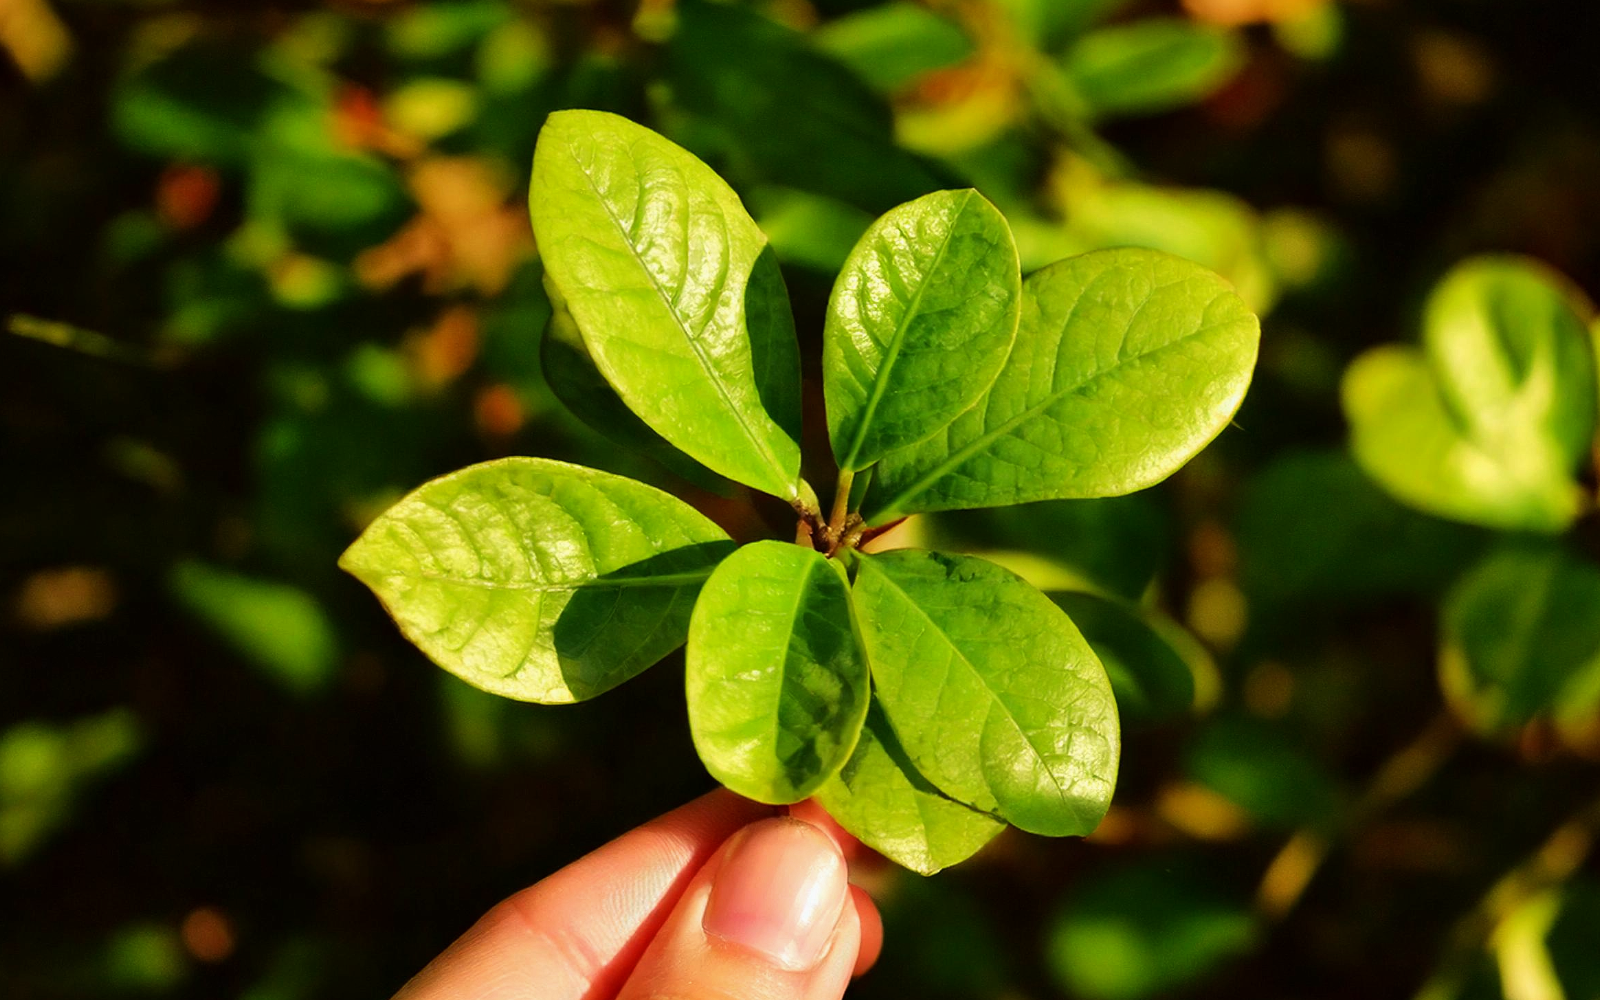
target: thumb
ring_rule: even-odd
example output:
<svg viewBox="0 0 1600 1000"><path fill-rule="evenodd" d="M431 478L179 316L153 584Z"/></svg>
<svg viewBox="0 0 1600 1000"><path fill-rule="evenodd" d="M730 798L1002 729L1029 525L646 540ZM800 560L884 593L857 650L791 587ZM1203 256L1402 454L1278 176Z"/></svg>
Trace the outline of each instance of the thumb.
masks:
<svg viewBox="0 0 1600 1000"><path fill-rule="evenodd" d="M840 1000L850 979L861 939L861 923L851 898L845 860L833 839L813 825L789 817L755 822L732 836L698 873L619 994L617 1000Z"/></svg>

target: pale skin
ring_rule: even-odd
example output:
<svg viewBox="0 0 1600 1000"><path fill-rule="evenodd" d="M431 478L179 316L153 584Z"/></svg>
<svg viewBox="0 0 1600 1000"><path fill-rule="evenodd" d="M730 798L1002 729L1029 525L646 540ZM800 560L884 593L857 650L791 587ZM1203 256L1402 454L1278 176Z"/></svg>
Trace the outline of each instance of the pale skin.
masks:
<svg viewBox="0 0 1600 1000"><path fill-rule="evenodd" d="M394 1000L841 1000L851 979L872 966L882 945L882 924L866 892L846 883L846 869L860 847L811 802L783 810L760 805L719 789L630 832L497 905L398 992Z"/></svg>

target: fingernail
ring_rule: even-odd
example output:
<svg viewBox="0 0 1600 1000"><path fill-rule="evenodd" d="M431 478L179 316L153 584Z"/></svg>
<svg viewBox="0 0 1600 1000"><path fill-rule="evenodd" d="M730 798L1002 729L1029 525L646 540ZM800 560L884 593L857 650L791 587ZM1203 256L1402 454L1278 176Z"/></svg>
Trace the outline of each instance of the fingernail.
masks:
<svg viewBox="0 0 1600 1000"><path fill-rule="evenodd" d="M840 918L848 893L846 865L836 846L821 830L798 820L782 818L757 822L738 834L714 880L702 924L705 933L761 954L776 966L791 971L808 971L820 962Z"/></svg>

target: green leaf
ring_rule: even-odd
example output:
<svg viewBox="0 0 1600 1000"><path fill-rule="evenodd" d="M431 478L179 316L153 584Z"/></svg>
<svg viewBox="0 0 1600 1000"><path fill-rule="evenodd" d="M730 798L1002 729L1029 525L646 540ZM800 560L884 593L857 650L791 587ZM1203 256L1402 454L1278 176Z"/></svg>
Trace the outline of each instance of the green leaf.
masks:
<svg viewBox="0 0 1600 1000"><path fill-rule="evenodd" d="M333 624L317 601L302 589L290 585L242 575L199 562L189 561L178 564L171 573L170 586L177 601L275 682L294 693L309 694L327 687L338 667L339 645Z"/></svg>
<svg viewBox="0 0 1600 1000"><path fill-rule="evenodd" d="M1058 188L1065 221L1056 227L1054 254L1032 261L1026 253L1021 260L1026 272L1066 256L1090 250L1114 247L1143 247L1175 255L1216 272L1228 282L1251 310L1263 314L1273 306L1278 285L1266 254L1260 215L1248 204L1235 196L1215 190L1144 184L1126 180L1109 180L1085 172L1068 176ZM1032 253L1048 252L1053 248L1047 244Z"/></svg>
<svg viewBox="0 0 1600 1000"><path fill-rule="evenodd" d="M1496 528L1559 532L1582 513L1586 502L1573 474L1588 458L1597 422L1596 364L1590 337L1573 306L1576 296L1561 277L1534 262L1516 258L1481 258L1458 265L1434 291L1426 311L1422 350L1393 346L1378 347L1357 359L1346 373L1342 394L1356 456L1366 472L1402 501L1434 515Z"/></svg>
<svg viewBox="0 0 1600 1000"><path fill-rule="evenodd" d="M1398 500L1435 516L1501 529L1561 532L1579 515L1584 498L1569 472L1553 462L1549 441L1520 444L1472 438L1447 407L1428 360L1421 352L1408 346L1386 345L1367 351L1347 368L1342 387L1343 406L1351 427L1353 453L1362 469Z"/></svg>
<svg viewBox="0 0 1600 1000"><path fill-rule="evenodd" d="M897 0L880 6L856 11L825 23L812 34L813 41L880 91L892 91L933 70L950 67L966 59L973 51L973 44L957 23L907 0Z"/></svg>
<svg viewBox="0 0 1600 1000"><path fill-rule="evenodd" d="M913 550L861 558L854 591L876 690L890 723L917 769L946 794L979 810L996 813L1026 831L1055 836L1088 834L1105 814L1115 785L1120 739L1116 707L1104 669L1070 619L1045 596L1012 573L981 559Z"/></svg>
<svg viewBox="0 0 1600 1000"><path fill-rule="evenodd" d="M1236 522L1241 580L1253 603L1281 606L1287 602L1332 598L1347 604L1388 600L1399 594L1436 595L1480 554L1488 533L1426 516L1395 501L1362 472L1347 453L1339 452L1294 452L1272 463L1244 485ZM1271 616L1292 631L1305 627L1300 615Z"/></svg>
<svg viewBox="0 0 1600 1000"><path fill-rule="evenodd" d="M581 421L600 434L621 445L652 458L687 481L708 490L726 495L732 485L667 442L629 409L599 371L558 290L547 287L551 314L540 345L540 361L549 390Z"/></svg>
<svg viewBox="0 0 1600 1000"><path fill-rule="evenodd" d="M1194 677L1187 662L1146 618L1146 613L1129 602L1088 593L1066 592L1049 595L1080 630L1106 670L1123 723L1159 721L1188 711L1194 705L1195 691Z"/></svg>
<svg viewBox="0 0 1600 1000"><path fill-rule="evenodd" d="M916 770L884 716L880 705L874 704L869 710L857 749L841 771L818 791L818 801L839 824L868 846L896 862L925 876L968 859L1006 827L997 819L946 797Z"/></svg>
<svg viewBox="0 0 1600 1000"><path fill-rule="evenodd" d="M1231 895L1212 873L1193 859L1159 858L1135 867L1093 875L1074 888L1050 930L1047 960L1058 981L1072 996L1093 1000L1131 1000L1166 993L1207 974L1229 959L1250 950L1260 930L1246 902Z"/></svg>
<svg viewBox="0 0 1600 1000"><path fill-rule="evenodd" d="M64 725L40 720L21 721L0 732L0 869L26 860L50 835L70 821L74 804L94 780L127 764L145 741L137 718L127 708L117 708Z"/></svg>
<svg viewBox="0 0 1600 1000"><path fill-rule="evenodd" d="M1014 28L1036 48L1042 50L1052 50L1068 39L1084 31L1093 24L1110 17L1129 4L1129 0L1072 0L1066 3L1059 0L995 0L994 8L1004 12Z"/></svg>
<svg viewBox="0 0 1600 1000"><path fill-rule="evenodd" d="M685 641L692 603L713 568L734 546L725 533L688 505L656 489L619 476L545 459L508 458L472 466L425 484L377 518L341 558L340 565L375 591L407 637L442 667L483 690L525 701L566 704L598 695L642 671Z"/></svg>
<svg viewBox="0 0 1600 1000"><path fill-rule="evenodd" d="M870 699L869 667L855 627L848 585L841 566L811 548L770 540L744 546L714 572L693 612L687 655L687 698L691 732L700 757L714 777L736 793L775 805L809 797L844 765L857 745Z"/></svg>
<svg viewBox="0 0 1600 1000"><path fill-rule="evenodd" d="M798 266L821 272L831 277L839 272L857 242L873 221L873 215L838 200L790 188L766 187L752 193L752 207L760 227L767 236L780 262L787 266Z"/></svg>
<svg viewBox="0 0 1600 1000"><path fill-rule="evenodd" d="M1013 350L993 387L968 410L926 442L889 454L878 467L865 512L875 524L916 512L1006 505L1041 500L1122 495L1158 483L1194 456L1228 424L1249 385L1259 341L1259 323L1222 279L1197 265L1148 249L1117 249L1091 253L1054 264L1024 282L1022 316Z"/></svg>
<svg viewBox="0 0 1600 1000"><path fill-rule="evenodd" d="M1143 594L1169 556L1174 533L1171 512L1149 492L1118 497L1085 500L1049 501L1005 508L942 512L923 521L930 547L972 551L979 548L1023 551L1045 557L1093 585L1088 589L1108 591L1136 601Z"/></svg>
<svg viewBox="0 0 1600 1000"><path fill-rule="evenodd" d="M823 346L824 387L833 451L841 469L857 472L877 462L886 452L924 440L954 419L992 385L1015 338L1020 307L1021 282L1016 248L1004 218L986 199L971 189L936 192L896 208L876 221L852 250L830 296Z"/></svg>
<svg viewBox="0 0 1600 1000"><path fill-rule="evenodd" d="M1477 727L1488 732L1516 727L1544 714L1562 721L1580 720L1600 709L1600 568L1556 548L1518 546L1495 553L1463 578L1445 599L1442 621L1442 667L1445 683Z"/></svg>
<svg viewBox="0 0 1600 1000"><path fill-rule="evenodd" d="M1283 829L1309 826L1326 831L1338 820L1343 802L1341 789L1324 764L1297 745L1284 730L1248 717L1222 717L1212 720L1188 748L1184 762L1186 771L1197 781L1234 803L1264 824Z"/></svg>
<svg viewBox="0 0 1600 1000"><path fill-rule="evenodd" d="M1429 298L1422 335L1446 404L1472 437L1491 441L1501 435L1520 437L1513 428L1533 428L1551 445L1555 459L1569 469L1588 456L1595 434L1597 415L1596 364L1588 331L1573 305L1583 297L1561 275L1532 260L1512 257L1486 257L1469 261L1453 269Z"/></svg>
<svg viewBox="0 0 1600 1000"><path fill-rule="evenodd" d="M628 406L661 436L714 471L790 501L799 496L799 353L782 278L765 240L730 187L695 157L653 132L615 115L588 110L552 113L541 132L535 153L530 203L534 229L549 278L564 298L598 368Z"/></svg>
<svg viewBox="0 0 1600 1000"><path fill-rule="evenodd" d="M1244 63L1244 48L1238 36L1227 30L1178 18L1147 18L1136 22L1099 29L1081 38L1063 57L1064 72L1095 118L1104 118L1155 113L1179 108L1206 97L1233 76Z"/></svg>
<svg viewBox="0 0 1600 1000"><path fill-rule="evenodd" d="M1545 942L1552 965L1567 998L1600 997L1600 956L1594 947L1594 929L1600 926L1600 884L1591 876L1580 875L1561 889L1560 909L1550 928Z"/></svg>
<svg viewBox="0 0 1600 1000"><path fill-rule="evenodd" d="M121 81L113 92L110 113L111 129L123 143L150 156L208 162L220 165L237 165L247 160L253 150L255 135L270 108L288 94L284 84L261 70L255 52L232 46L185 45Z"/></svg>
<svg viewBox="0 0 1600 1000"><path fill-rule="evenodd" d="M666 50L673 99L701 125L727 159L749 173L746 181L778 184L830 196L875 213L939 188L953 186L948 172L906 151L895 143L894 119L884 101L845 66L814 48L807 37L742 5L682 0L677 4L678 26Z"/></svg>

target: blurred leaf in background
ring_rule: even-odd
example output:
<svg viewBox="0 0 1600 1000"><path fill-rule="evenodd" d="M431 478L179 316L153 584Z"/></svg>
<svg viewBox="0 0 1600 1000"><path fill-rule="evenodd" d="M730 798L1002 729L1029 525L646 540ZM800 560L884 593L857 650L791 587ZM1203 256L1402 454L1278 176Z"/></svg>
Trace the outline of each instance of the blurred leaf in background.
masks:
<svg viewBox="0 0 1600 1000"><path fill-rule="evenodd" d="M26 860L48 837L70 821L75 804L99 780L121 768L137 754L144 739L136 719L128 709L117 709L62 725L37 720L15 724L0 732L0 866L13 866Z"/></svg>
<svg viewBox="0 0 1600 1000"><path fill-rule="evenodd" d="M1169 857L1095 875L1074 887L1062 912L1056 917L1050 929L1047 959L1055 979L1070 995L1088 1000L1130 1000L1157 995L1200 978L1251 947L1259 933L1254 915L1191 858Z"/></svg>

